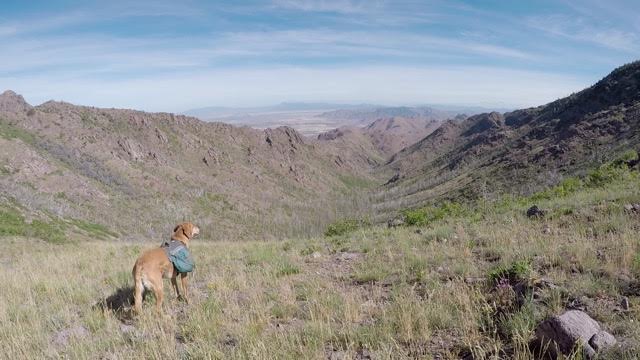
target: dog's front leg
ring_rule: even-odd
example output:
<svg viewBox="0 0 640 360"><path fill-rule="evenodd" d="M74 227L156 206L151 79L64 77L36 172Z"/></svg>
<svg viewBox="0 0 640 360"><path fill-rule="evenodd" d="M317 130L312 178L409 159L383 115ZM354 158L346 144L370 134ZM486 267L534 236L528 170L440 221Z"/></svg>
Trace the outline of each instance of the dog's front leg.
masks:
<svg viewBox="0 0 640 360"><path fill-rule="evenodd" d="M181 276L182 290L185 302L188 304L189 302L188 298L187 281L187 273L181 273L180 276Z"/></svg>

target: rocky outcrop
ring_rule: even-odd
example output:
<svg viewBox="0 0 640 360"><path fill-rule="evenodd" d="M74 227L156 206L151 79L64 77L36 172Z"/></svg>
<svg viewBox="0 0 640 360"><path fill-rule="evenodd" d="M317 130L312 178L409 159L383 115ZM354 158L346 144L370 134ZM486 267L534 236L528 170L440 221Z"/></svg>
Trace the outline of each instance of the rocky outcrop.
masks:
<svg viewBox="0 0 640 360"><path fill-rule="evenodd" d="M0 112L4 112L17 113L27 112L33 108L26 102L23 97L10 90L8 90L0 94Z"/></svg>

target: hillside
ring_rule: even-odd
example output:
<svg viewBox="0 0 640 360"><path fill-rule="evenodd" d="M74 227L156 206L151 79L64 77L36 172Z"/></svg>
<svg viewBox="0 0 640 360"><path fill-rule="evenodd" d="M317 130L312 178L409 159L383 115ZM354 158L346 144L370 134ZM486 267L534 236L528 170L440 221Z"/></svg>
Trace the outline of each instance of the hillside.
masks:
<svg viewBox="0 0 640 360"><path fill-rule="evenodd" d="M0 352L8 358L222 358L227 359L266 358L353 359L542 359L535 329L545 320L569 310L582 310L616 338L616 346L600 351L598 359L636 359L640 348L640 258L637 237L640 220L638 211L627 205L640 203L638 170L613 168L604 182L601 173L525 198L504 197L498 202L480 202L475 206L451 205L437 209L438 217L412 217L416 222L404 228L368 227L337 233L332 236L280 241L210 242L195 239L191 246L197 265L190 287L191 303L179 302L166 284L165 316L156 316L150 295L140 316L131 318L131 281L129 269L141 250L141 245L98 241L53 245L29 238L8 238L0 243L0 279L5 280L0 302L5 305L0 314ZM527 208L535 203L547 212L542 218L527 218ZM567 359L585 359L577 347Z"/></svg>
<svg viewBox="0 0 640 360"><path fill-rule="evenodd" d="M5 212L31 223L32 219L88 235L72 219L94 224L121 238L158 238L177 221L188 218L201 224L212 239L267 238L294 234L309 235L321 231L327 223L344 212L358 211L359 190L371 181L370 167L343 154L339 158L289 127L259 130L218 123L206 123L191 117L162 113L154 114L128 110L93 108L51 101L35 107L27 104L21 96L8 91L0 95L0 203Z"/></svg>
<svg viewBox="0 0 640 360"><path fill-rule="evenodd" d="M431 120L423 118L414 118L393 117L377 119L364 127L354 126L343 126L318 135L318 141L346 151L357 149L363 155L374 155L376 165L381 165L390 157L402 149L415 143L428 135L440 126L441 122L437 120Z"/></svg>
<svg viewBox="0 0 640 360"><path fill-rule="evenodd" d="M383 168L400 175L398 180L380 191L380 210L417 206L439 198L463 196L467 198L487 197L506 192L530 193L557 182L567 175L581 174L587 169L614 157L624 150L639 147L640 141L640 61L619 68L593 86L567 97L539 107L513 111L504 114L492 113L475 115L461 122L449 121L424 139L394 155Z"/></svg>

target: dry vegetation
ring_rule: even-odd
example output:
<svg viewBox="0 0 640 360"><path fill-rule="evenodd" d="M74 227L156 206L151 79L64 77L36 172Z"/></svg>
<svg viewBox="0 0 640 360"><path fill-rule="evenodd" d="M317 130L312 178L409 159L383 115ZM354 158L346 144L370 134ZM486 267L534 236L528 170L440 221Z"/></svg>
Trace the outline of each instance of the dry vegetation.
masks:
<svg viewBox="0 0 640 360"><path fill-rule="evenodd" d="M637 235L640 224L640 214L623 209L625 204L640 202L639 174L623 169L605 169L578 183L575 179L548 191L525 199L505 198L501 201L464 206L448 206L446 212L415 214L416 226L393 228L350 226L331 237L267 242L212 242L216 234L205 234L192 245L198 267L192 277L192 302L188 305L177 301L167 286L166 317L157 317L148 304L140 317L130 318L128 299L130 293L131 267L140 250L157 244L138 244L97 241L54 244L22 236L6 237L0 245L0 353L7 358L304 358L403 358L534 359L540 356L530 345L537 323L568 308L582 308L619 339L619 346L602 358L633 359L640 349L640 248ZM543 219L530 219L524 214L533 201L548 212ZM625 296L630 303L628 310L620 304Z"/></svg>

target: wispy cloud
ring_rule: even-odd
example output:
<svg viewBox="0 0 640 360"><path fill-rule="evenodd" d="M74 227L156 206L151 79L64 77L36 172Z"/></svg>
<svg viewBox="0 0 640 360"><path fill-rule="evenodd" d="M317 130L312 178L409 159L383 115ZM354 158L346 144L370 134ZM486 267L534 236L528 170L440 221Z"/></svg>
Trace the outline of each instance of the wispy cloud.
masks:
<svg viewBox="0 0 640 360"><path fill-rule="evenodd" d="M294 10L314 12L333 12L347 14L361 13L370 12L372 8L382 5L382 2L373 0L369 1L334 0L272 0L272 7Z"/></svg>
<svg viewBox="0 0 640 360"><path fill-rule="evenodd" d="M531 17L526 22L529 26L552 35L563 37L571 40L596 44L599 46L616 50L636 53L640 51L640 38L637 33L633 32L624 31L612 26L596 26L593 22L586 18L582 17L570 17L566 15L551 15L540 17Z"/></svg>
<svg viewBox="0 0 640 360"><path fill-rule="evenodd" d="M591 16L588 9L602 9L604 0L570 0L522 13L519 9L501 2L488 6L459 1L373 0L274 0L241 2L227 1L116 0L65 7L55 12L44 12L25 6L20 13L0 15L0 84L23 93L36 101L56 98L94 105L137 107L153 110L171 110L215 104L240 105L297 100L355 101L387 103L414 102L502 103L506 105L533 105L580 88L604 75L614 66L628 61L640 52L638 27L624 11L610 12L603 18Z"/></svg>

